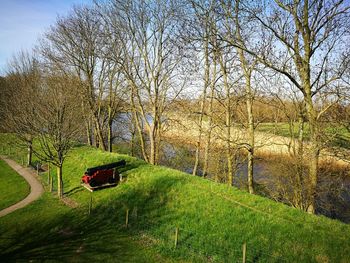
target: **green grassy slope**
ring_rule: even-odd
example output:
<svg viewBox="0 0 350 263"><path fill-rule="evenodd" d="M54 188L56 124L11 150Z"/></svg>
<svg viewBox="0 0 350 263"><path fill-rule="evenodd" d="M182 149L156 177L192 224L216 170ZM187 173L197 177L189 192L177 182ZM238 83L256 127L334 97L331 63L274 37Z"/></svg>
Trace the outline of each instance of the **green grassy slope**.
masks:
<svg viewBox="0 0 350 263"><path fill-rule="evenodd" d="M18 202L23 199L28 195L30 191L30 187L26 181L12 169L6 164L6 162L0 159L0 210L8 207Z"/></svg>
<svg viewBox="0 0 350 263"><path fill-rule="evenodd" d="M82 260L89 256L95 260L113 260L107 255L126 242L119 242L119 237L125 235L137 237L138 241L131 244L138 247L141 241L144 247L149 244L164 256L198 262L206 261L223 262L231 262L240 260L242 243L247 242L248 262L347 262L350 257L349 226L334 220L306 214L297 210L261 197L248 194L237 189L221 185L168 168L148 165L141 161L124 155L106 153L84 146L74 148L64 167L65 191L68 197L79 203L79 208L73 209L60 205L48 194L26 211L22 209L21 229L14 230L14 223L10 216L0 219L0 229L10 229L0 236L14 236L26 233L26 229L32 229L29 240L41 249L48 247L52 257L63 248L66 258ZM80 178L86 167L126 158L128 164L122 173L126 180L117 187L91 193L80 187ZM40 254L34 247L26 246L24 237L24 244L12 249L5 241L7 256ZM50 236L62 232L61 243L68 242L66 246L61 245L55 250L56 241L46 244L42 235ZM150 252L139 256L148 262L157 261L157 253ZM130 216L128 230L120 230L125 221L125 212L128 208ZM175 227L179 228L178 246L174 250L174 235ZM93 203L92 215L87 215L89 201L92 196ZM65 237L70 234L74 236L72 245ZM30 214L35 210L43 211L35 216ZM35 233L41 233L41 228L50 230L36 236ZM130 248L125 251L134 251ZM97 248L93 253L95 244ZM117 251L112 255L118 255Z"/></svg>
<svg viewBox="0 0 350 263"><path fill-rule="evenodd" d="M89 215L78 209L73 209L66 206L59 202L48 193L31 205L6 216L0 219L0 245L1 249L0 254L2 262L12 262L16 261L25 262L96 262L169 262L161 257L153 250L141 245L139 241L134 240L119 228L111 223L102 222L93 214Z"/></svg>

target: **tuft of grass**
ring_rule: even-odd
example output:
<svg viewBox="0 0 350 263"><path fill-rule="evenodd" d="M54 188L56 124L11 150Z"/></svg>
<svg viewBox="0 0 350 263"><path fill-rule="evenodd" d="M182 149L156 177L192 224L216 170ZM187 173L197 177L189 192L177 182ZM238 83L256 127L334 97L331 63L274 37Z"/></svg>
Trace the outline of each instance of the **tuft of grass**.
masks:
<svg viewBox="0 0 350 263"><path fill-rule="evenodd" d="M0 159L0 210L4 209L22 200L28 195L30 191L30 187L26 181L9 166L8 166L6 162Z"/></svg>

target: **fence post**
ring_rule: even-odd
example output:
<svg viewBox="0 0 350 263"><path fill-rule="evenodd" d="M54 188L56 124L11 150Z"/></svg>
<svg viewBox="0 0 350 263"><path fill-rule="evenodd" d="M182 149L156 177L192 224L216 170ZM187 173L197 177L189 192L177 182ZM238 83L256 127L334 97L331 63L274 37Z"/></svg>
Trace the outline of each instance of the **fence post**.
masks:
<svg viewBox="0 0 350 263"><path fill-rule="evenodd" d="M179 229L177 226L175 229L175 238L174 245L176 249L178 242L178 240Z"/></svg>
<svg viewBox="0 0 350 263"><path fill-rule="evenodd" d="M242 246L242 263L246 263L246 250L247 246L246 248L246 242L244 242Z"/></svg>
<svg viewBox="0 0 350 263"><path fill-rule="evenodd" d="M38 176L39 174L39 164L38 162L36 166L37 174Z"/></svg>
<svg viewBox="0 0 350 263"><path fill-rule="evenodd" d="M89 207L88 214L90 215L91 214L92 206L92 194L90 197Z"/></svg>
<svg viewBox="0 0 350 263"><path fill-rule="evenodd" d="M127 209L126 212L125 226L127 228L128 227L129 217L129 209Z"/></svg>
<svg viewBox="0 0 350 263"><path fill-rule="evenodd" d="M24 157L22 155L21 162L22 166L24 166Z"/></svg>

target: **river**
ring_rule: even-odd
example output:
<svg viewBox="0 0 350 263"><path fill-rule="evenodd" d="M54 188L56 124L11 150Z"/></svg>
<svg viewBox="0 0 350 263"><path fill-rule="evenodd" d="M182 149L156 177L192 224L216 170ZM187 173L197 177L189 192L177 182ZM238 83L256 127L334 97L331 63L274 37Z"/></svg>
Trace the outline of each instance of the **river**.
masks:
<svg viewBox="0 0 350 263"><path fill-rule="evenodd" d="M293 184L295 184L295 170L297 166L293 161L281 156L260 156L255 159L254 168L254 182L258 194L287 204L292 205L294 198ZM323 165L320 170L317 195L316 200L316 213L350 224L350 179L347 172L344 168L334 167L331 165ZM159 164L192 174L194 162L195 150L194 146L169 139L164 139L161 145ZM205 179L215 180L226 184L226 161L222 149L212 149L209 160L208 173ZM128 116L124 116L121 122L115 125L114 129L117 135L114 143L119 151L130 154L130 143L131 137L124 119ZM234 186L243 189L247 189L247 166L244 153L239 153L236 157L237 166L234 178ZM202 176L203 171L200 168L204 166L201 161L199 164L198 176ZM142 158L140 150L136 148L134 151L135 156ZM203 152L202 150L200 159L203 160Z"/></svg>

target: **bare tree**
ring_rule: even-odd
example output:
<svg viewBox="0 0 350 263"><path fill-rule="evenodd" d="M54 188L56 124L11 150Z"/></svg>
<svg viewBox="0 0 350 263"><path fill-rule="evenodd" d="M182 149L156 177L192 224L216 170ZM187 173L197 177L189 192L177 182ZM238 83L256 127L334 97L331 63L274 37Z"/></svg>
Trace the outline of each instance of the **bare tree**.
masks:
<svg viewBox="0 0 350 263"><path fill-rule="evenodd" d="M255 68L258 61L241 47L245 47L247 42L253 42L253 38L256 34L253 27L249 25L241 11L241 4L239 0L233 1L221 1L222 12L224 17L224 25L221 32L219 31L220 39L225 41L229 39L230 43L234 42L240 65L243 77L244 77L245 97L247 117L246 126L249 139L245 146L247 150L247 163L248 167L247 171L248 187L250 193L254 193L254 181L253 177L255 144L255 128L253 108L254 97L254 93L252 85L252 79Z"/></svg>
<svg viewBox="0 0 350 263"><path fill-rule="evenodd" d="M105 150L106 148L102 127L103 117L101 116L102 112L103 99L105 94L107 73L107 63L106 59L103 55L104 42L101 38L101 21L93 8L83 7L75 7L70 15L58 19L56 23L47 33L42 41L40 49L43 56L47 59L48 63L60 68L62 70L69 73L74 72L79 78L82 84L80 87L80 95L83 107L88 113L86 116L87 138L91 138L91 118L94 126L95 134L95 144Z"/></svg>
<svg viewBox="0 0 350 263"><path fill-rule="evenodd" d="M190 16L189 21L189 29L185 37L192 40L194 49L200 53L202 52L204 72L203 73L203 88L200 100L200 107L197 124L198 126L198 136L196 144L195 161L192 174L196 176L198 168L201 154L202 142L204 135L204 125L203 120L207 105L208 95L207 95L211 80L210 72L211 54L210 40L211 34L211 17L213 14L213 8L214 2L212 1L207 2L203 1L192 1L193 10L195 11L195 17ZM207 171L208 157L209 154L210 136L208 136L206 142L203 172L203 176L205 176ZM197 25L195 30L193 30L195 23ZM201 53L197 55L201 58Z"/></svg>
<svg viewBox="0 0 350 263"><path fill-rule="evenodd" d="M179 28L178 18L176 15L179 11L179 4L175 1L154 1L130 0L128 1L111 1L107 12L109 13L111 26L115 31L115 35L121 36L120 41L123 52L123 59L121 64L121 68L129 86L131 99L131 104L135 122L141 139L142 140L142 126L144 125L146 129L149 141L149 153L146 152L145 142L141 140L141 146L144 158L146 160L153 164L157 163L165 113L169 104L177 97L183 88L184 83L181 79L180 62L181 64L183 50L177 41L176 36L176 32Z"/></svg>
<svg viewBox="0 0 350 263"><path fill-rule="evenodd" d="M39 94L40 102L36 106L35 113L36 117L33 122L36 138L41 147L34 151L40 160L51 163L57 168L57 179L58 189L57 193L59 198L62 198L64 193L62 169L65 160L69 152L78 140L81 133L81 127L83 123L81 119L81 110L78 98L78 93L80 82L76 77L63 75L50 71L44 80L41 93Z"/></svg>
<svg viewBox="0 0 350 263"><path fill-rule="evenodd" d="M6 78L7 88L7 97L3 105L2 109L5 116L3 126L7 132L15 133L25 145L27 149L27 165L32 165L33 145L34 134L33 127L33 120L35 116L33 113L37 107L38 99L37 95L40 90L41 84L41 74L38 61L32 55L27 52L22 51L15 56L13 58L9 65Z"/></svg>
<svg viewBox="0 0 350 263"><path fill-rule="evenodd" d="M347 57L342 56L348 34L349 10L349 5L343 0L329 2L325 1L284 1L277 0L266 3L258 8L250 4L246 1L241 3L242 8L240 12L250 17L252 23L258 22L261 26L260 49L254 48L256 41L246 46L236 41L225 39L229 44L239 48L256 58L259 62L281 74L301 91L306 106L306 110L310 131L310 142L309 151L310 161L309 170L310 182L309 194L311 198L308 210L311 214L315 212L315 198L318 174L319 155L321 148L319 119L329 107L329 104L320 109L315 106L315 98L330 88L332 84L340 78L344 69L344 63L347 64Z"/></svg>

